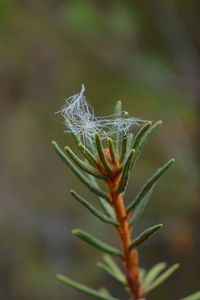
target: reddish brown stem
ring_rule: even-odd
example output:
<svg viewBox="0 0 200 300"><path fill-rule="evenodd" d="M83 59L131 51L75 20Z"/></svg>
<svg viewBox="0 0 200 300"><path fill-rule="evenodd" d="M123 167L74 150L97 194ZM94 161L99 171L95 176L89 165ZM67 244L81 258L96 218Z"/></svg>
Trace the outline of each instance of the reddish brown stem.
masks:
<svg viewBox="0 0 200 300"><path fill-rule="evenodd" d="M118 183L119 179L117 175L117 178L111 180L107 183L109 189L111 200L112 205L115 211L116 215L119 225L117 229L120 239L123 256L122 257L123 263L124 265L127 282L132 295L132 300L137 300L141 298L140 289L140 282L138 264L138 260L137 253L134 249L130 250L129 246L131 242L131 233L132 229L128 223L128 217L124 205L122 194L115 193Z"/></svg>
<svg viewBox="0 0 200 300"><path fill-rule="evenodd" d="M116 191L120 178L120 171L121 167L118 161L114 161L112 175L111 172L109 178L106 182L109 191L110 199L110 203L114 209L119 225L117 226L117 230L120 240L122 251L122 259L125 270L125 274L126 278L131 294L133 300L143 299L143 296L141 290L140 277L139 273L138 260L137 252L133 249L129 250L129 246L131 242L131 233L133 228L128 224L128 215L125 208L124 203L123 197L121 193L119 195ZM105 151L108 161L112 162L111 161L110 157L106 151ZM100 166L99 170L102 171L102 166Z"/></svg>

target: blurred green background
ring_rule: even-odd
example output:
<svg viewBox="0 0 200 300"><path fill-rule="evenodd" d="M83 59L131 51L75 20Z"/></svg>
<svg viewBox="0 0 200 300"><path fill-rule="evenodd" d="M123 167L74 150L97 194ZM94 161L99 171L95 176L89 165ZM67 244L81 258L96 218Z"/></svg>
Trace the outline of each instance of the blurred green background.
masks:
<svg viewBox="0 0 200 300"><path fill-rule="evenodd" d="M0 164L0 298L7 300L40 300L89 299L55 281L55 273L63 273L93 287L108 285L115 295L121 296L121 288L95 267L95 262L102 257L100 253L70 235L71 228L80 226L99 237L116 242L116 236L111 229L103 225L75 202L69 194L69 189L74 187L92 199L93 195L88 192L67 169L54 153L50 144L52 139L57 140L62 146L73 141L65 134L61 119L55 113L63 104L65 99L78 91L83 82L86 86L87 98L95 108L97 115L107 115L112 113L115 102L119 99L123 100L124 109L129 111L131 115L150 120L162 119L164 123L145 150L130 183L127 195L127 200L132 198L144 181L158 166L171 157L176 157L176 165L162 179L142 220L138 224L136 232L157 223L165 223L164 230L140 249L140 264L149 268L158 261L166 261L170 264L180 262L182 267L175 275L156 291L151 294L148 299L176 300L199 289L200 284L200 204L199 200L200 186L199 176L200 150L200 38L200 1L158 1L124 1L0 0L0 131L1 135Z"/></svg>

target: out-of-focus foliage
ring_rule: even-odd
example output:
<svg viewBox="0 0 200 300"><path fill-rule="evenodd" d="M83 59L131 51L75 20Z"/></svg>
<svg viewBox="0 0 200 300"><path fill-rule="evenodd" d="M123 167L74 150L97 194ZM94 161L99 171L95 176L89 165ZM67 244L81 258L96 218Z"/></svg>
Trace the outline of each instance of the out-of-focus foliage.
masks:
<svg viewBox="0 0 200 300"><path fill-rule="evenodd" d="M200 126L199 122L200 104L199 74L200 66L199 16L200 6L199 1L138 1L134 3L130 1L75 1L1 0L0 7L0 93L1 148L0 189L1 193L0 212L0 234L1 238L0 259L0 297L10 300L70 299L74 297L74 293L61 288L54 278L55 273L70 270L71 276L79 273L79 280L94 286L106 281L107 277L99 277L93 266L98 253L83 246L79 249L79 244L66 233L75 225L85 224L85 228L101 233L106 228L82 211L69 195L68 188L79 183L55 157L49 143L56 136L61 144L72 143L68 138L64 139L62 122L54 112L60 109L65 98L79 90L81 82L88 88L88 97L99 116L111 112L116 99L122 99L127 110L134 116L155 120L162 118L164 125L140 160L137 169L137 180L133 175L127 195L127 199L136 194L142 183L157 166L173 154L177 161L176 166L167 177L166 183L162 182L153 199L154 209L149 208L139 230L158 221L166 224L165 234L142 249L141 262L150 267L158 260L179 261L182 267L176 274L176 286L173 280L168 282L163 289L152 294L152 299L176 299L199 288L199 246L200 209L199 200L199 148ZM111 240L110 232L106 232L107 238Z"/></svg>

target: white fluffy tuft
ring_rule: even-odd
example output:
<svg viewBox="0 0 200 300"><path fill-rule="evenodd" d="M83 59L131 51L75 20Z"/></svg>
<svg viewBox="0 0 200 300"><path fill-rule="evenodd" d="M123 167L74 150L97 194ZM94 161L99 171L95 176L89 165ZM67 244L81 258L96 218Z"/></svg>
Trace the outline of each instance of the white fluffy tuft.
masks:
<svg viewBox="0 0 200 300"><path fill-rule="evenodd" d="M94 110L90 104L88 103L84 94L85 90L85 86L82 84L80 92L70 97L65 100L65 104L59 112L64 117L64 123L66 127L66 131L74 134L84 144L88 144L89 140L93 139L95 133L98 132L101 138L104 139L107 137L111 136L116 132L120 133L122 137L128 133L132 128L134 126L138 126L142 123L147 122L140 119L132 117L128 118L119 117L115 114L105 117L95 117Z"/></svg>

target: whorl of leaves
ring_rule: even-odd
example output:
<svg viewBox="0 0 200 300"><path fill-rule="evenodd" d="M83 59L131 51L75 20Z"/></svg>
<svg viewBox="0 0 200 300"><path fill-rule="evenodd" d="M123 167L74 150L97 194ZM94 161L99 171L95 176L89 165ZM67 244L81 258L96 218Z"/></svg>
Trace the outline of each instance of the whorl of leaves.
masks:
<svg viewBox="0 0 200 300"><path fill-rule="evenodd" d="M136 163L150 138L160 126L163 122L159 121L153 124L134 117L129 117L129 114L121 109L122 103L118 100L114 114L104 117L96 117L93 108L87 101L85 95L85 88L82 84L80 92L72 96L65 100L65 104L59 112L64 119L66 131L71 133L75 138L78 148L84 158L79 158L72 149L67 146L64 152L56 142L51 142L57 154L78 178L96 197L102 209L96 208L95 204L83 197L73 190L71 192L73 198L77 201L99 220L116 228L119 234L119 227L124 220L119 219L116 207L112 201L112 197L108 189L104 190L99 182L100 181L108 185L117 175L119 179L113 192L116 197L121 197L122 201L130 178L131 171L135 170ZM180 265L176 264L166 269L166 263L159 263L154 266L148 271L138 267L140 282L140 295L136 296L131 291L126 272L123 272L114 259L118 258L124 261L122 247L119 249L89 233L81 229L74 229L72 233L86 243L91 246L104 252L103 259L97 265L101 270L111 277L122 286L129 295L136 300L140 299L145 300L149 292L156 288L175 272ZM144 212L146 207L149 202L154 189L157 183L174 162L174 158L170 160L159 168L144 184L137 193L135 199L131 199L127 207L123 203L126 216L125 222L131 233L132 224L136 222ZM116 297L112 296L110 292L104 287L97 290L91 288L67 277L59 274L57 279L67 285L81 292L85 293L98 299L107 300L120 300ZM158 224L150 227L133 239L127 247L126 252L134 251L161 229L162 224ZM200 291L190 296L181 299L183 300L200 300ZM133 128L142 125L135 136L132 131Z"/></svg>

